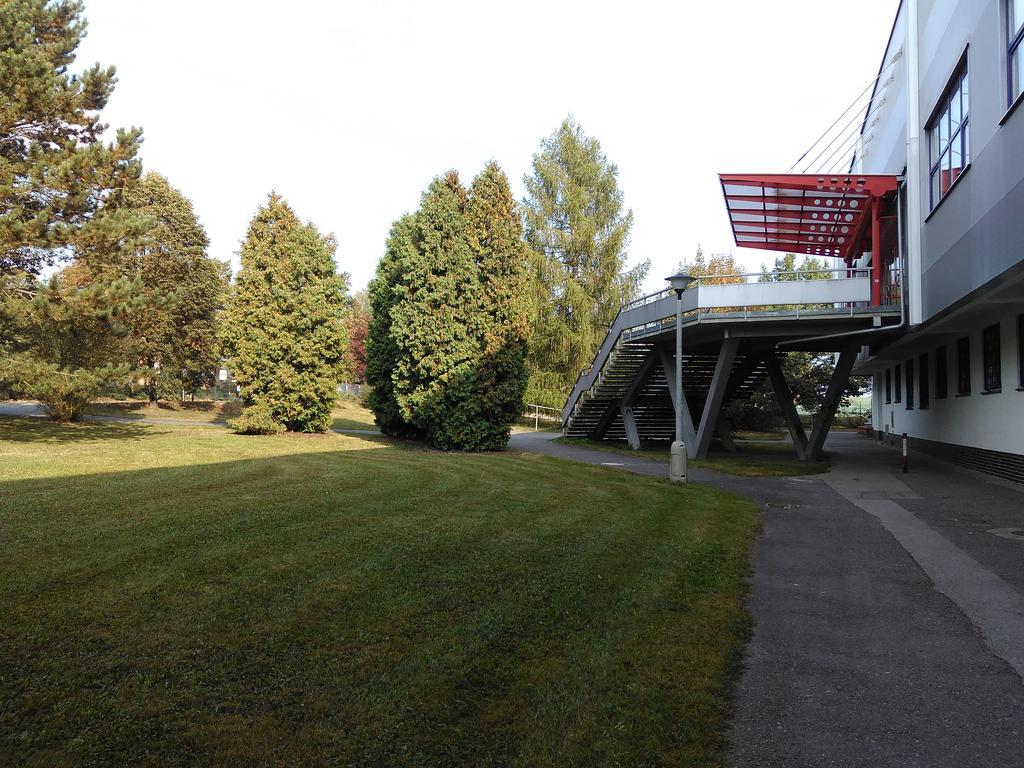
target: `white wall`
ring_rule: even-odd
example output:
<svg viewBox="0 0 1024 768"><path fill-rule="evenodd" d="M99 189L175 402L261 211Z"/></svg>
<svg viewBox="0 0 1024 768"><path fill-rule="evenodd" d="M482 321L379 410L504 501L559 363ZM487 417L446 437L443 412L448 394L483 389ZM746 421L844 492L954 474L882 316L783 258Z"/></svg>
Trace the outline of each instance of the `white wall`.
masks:
<svg viewBox="0 0 1024 768"><path fill-rule="evenodd" d="M900 351L900 364L913 356L915 367L915 408L907 410L906 379L904 370L902 403L885 404L885 371L875 375L873 421L876 429L899 433L906 432L912 437L1024 455L1024 391L1019 391L1017 322L1016 317L1024 308L1017 307L998 315L991 315L971 326L971 330L943 337L921 337L920 343ZM983 395L984 382L982 352L982 329L996 322L1000 323L1002 389L999 393ZM971 349L971 395L957 397L957 371L956 340L969 334ZM948 378L946 399L935 398L935 349L942 344L947 345ZM921 409L917 389L920 375L918 358L923 352L929 355L930 403L928 409Z"/></svg>

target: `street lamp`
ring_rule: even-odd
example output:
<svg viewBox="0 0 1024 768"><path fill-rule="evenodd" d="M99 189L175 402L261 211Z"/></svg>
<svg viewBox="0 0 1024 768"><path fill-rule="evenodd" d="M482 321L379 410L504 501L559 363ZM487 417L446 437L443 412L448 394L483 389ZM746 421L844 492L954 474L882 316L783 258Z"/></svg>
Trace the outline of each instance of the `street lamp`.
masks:
<svg viewBox="0 0 1024 768"><path fill-rule="evenodd" d="M693 276L680 272L665 279L677 294L676 313L675 398L675 439L670 450L670 481L682 483L687 482L687 451L685 443L683 425L682 348L682 297L685 290L697 279Z"/></svg>

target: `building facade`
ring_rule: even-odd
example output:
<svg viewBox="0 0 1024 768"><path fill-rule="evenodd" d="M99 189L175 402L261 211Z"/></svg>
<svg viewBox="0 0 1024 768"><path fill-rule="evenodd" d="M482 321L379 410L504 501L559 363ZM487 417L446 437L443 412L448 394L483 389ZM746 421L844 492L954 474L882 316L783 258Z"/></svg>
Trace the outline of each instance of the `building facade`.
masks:
<svg viewBox="0 0 1024 768"><path fill-rule="evenodd" d="M856 371L873 375L873 425L880 435L906 433L912 443L974 467L1024 481L1024 109L1021 105L1024 76L1024 0L905 0L900 6L861 135L854 172L898 174L901 181L902 284L906 315L901 332L866 347Z"/></svg>

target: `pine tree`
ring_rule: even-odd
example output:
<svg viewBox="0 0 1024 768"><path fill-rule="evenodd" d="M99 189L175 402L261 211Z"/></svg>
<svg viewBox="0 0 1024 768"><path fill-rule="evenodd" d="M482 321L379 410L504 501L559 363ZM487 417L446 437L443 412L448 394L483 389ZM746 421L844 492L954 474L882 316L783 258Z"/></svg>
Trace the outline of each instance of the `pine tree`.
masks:
<svg viewBox="0 0 1024 768"><path fill-rule="evenodd" d="M586 136L579 125L568 117L556 132L542 141L540 150L533 158L532 173L524 178L528 195L524 202L524 234L530 247L534 297L534 334L531 349L531 398L562 401L581 369L588 365L622 304L636 297L649 266L649 261L627 270L629 232L633 222L632 211L623 212L623 196L617 185L617 167L609 162L596 139Z"/></svg>
<svg viewBox="0 0 1024 768"><path fill-rule="evenodd" d="M392 331L392 311L401 298L400 283L404 263L412 260L415 217L407 214L393 224L386 245L385 252L378 264L375 276L369 285L370 317L366 338L366 380L371 389L366 402L374 413L376 423L384 434L399 437L416 438L423 432L404 417L398 402L393 377L398 365L399 348Z"/></svg>
<svg viewBox="0 0 1024 768"><path fill-rule="evenodd" d="M150 400L183 390L190 392L213 383L213 374L218 358L216 318L227 291L227 264L207 257L208 238L197 218L191 202L162 176L151 172L127 190L117 207L108 207L103 215L129 214L140 228L140 234L119 243L92 243L80 249L79 261L96 279L108 281L120 277L139 278L150 301L146 312L128 320L130 328L126 341L129 355L146 369L146 387Z"/></svg>
<svg viewBox="0 0 1024 768"><path fill-rule="evenodd" d="M496 163L490 162L472 184L467 212L470 236L482 285L483 331L481 358L476 370L476 392L481 404L481 416L487 426L487 432L479 444L481 448L494 450L506 446L511 425L523 412L523 400L529 374L526 360L530 335L530 314L527 267L528 250L522 238L522 225L507 178Z"/></svg>
<svg viewBox="0 0 1024 768"><path fill-rule="evenodd" d="M107 126L100 122L99 113L108 101L116 81L114 68L94 65L78 76L69 71L86 28L79 0L7 0L0 5L0 149L0 273L21 270L37 273L43 266L65 256L82 228L118 226L118 219L95 217L104 204L114 201L139 177L141 165L136 158L142 130L118 131L116 141L108 146L99 139Z"/></svg>
<svg viewBox="0 0 1024 768"><path fill-rule="evenodd" d="M108 386L127 383L135 368L125 358L120 340L128 330L122 319L142 309L146 300L139 280L120 279L108 284L83 281L77 268L69 267L42 284L27 276L5 278L0 305L0 326L5 329L7 352L0 359L0 380L17 396L38 401L54 421L78 421L88 404Z"/></svg>
<svg viewBox="0 0 1024 768"><path fill-rule="evenodd" d="M343 317L346 276L338 274L332 257L336 247L332 236L322 236L312 224L302 224L284 200L272 193L265 206L260 208L251 223L241 250L241 266L220 328L223 347L241 389L244 411L234 428L243 432L273 432L282 429L304 432L323 432L330 426L347 340Z"/></svg>

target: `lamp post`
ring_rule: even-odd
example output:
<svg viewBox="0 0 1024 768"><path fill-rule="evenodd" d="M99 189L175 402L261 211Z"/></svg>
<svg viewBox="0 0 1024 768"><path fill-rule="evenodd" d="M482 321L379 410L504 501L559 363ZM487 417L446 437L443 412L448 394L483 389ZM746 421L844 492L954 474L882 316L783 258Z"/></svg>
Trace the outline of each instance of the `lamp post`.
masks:
<svg viewBox="0 0 1024 768"><path fill-rule="evenodd" d="M665 278L677 295L676 312L675 399L675 439L670 450L670 481L682 483L687 482L687 451L684 434L683 422L682 351L682 297L685 290L697 279L692 276L681 272Z"/></svg>

